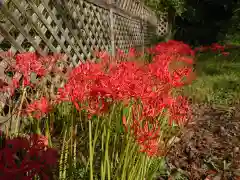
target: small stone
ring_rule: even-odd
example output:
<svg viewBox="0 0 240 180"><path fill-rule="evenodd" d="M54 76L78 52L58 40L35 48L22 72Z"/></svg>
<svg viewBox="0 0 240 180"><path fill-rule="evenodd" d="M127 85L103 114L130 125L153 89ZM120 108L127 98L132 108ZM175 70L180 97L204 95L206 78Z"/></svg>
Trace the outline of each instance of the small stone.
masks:
<svg viewBox="0 0 240 180"><path fill-rule="evenodd" d="M239 151L239 147L235 147L234 149L234 153L238 153Z"/></svg>
<svg viewBox="0 0 240 180"><path fill-rule="evenodd" d="M221 180L222 178L220 174L218 175L217 175L212 179L215 180Z"/></svg>
<svg viewBox="0 0 240 180"><path fill-rule="evenodd" d="M221 117L218 119L222 120L227 119L223 116L219 116Z"/></svg>
<svg viewBox="0 0 240 180"><path fill-rule="evenodd" d="M177 137L172 137L168 142L168 146L170 146L179 142L181 139Z"/></svg>
<svg viewBox="0 0 240 180"><path fill-rule="evenodd" d="M211 116L207 115L206 115L203 117L207 120L211 120L213 118Z"/></svg>
<svg viewBox="0 0 240 180"><path fill-rule="evenodd" d="M221 132L225 132L225 128L222 126L221 125L220 130Z"/></svg>

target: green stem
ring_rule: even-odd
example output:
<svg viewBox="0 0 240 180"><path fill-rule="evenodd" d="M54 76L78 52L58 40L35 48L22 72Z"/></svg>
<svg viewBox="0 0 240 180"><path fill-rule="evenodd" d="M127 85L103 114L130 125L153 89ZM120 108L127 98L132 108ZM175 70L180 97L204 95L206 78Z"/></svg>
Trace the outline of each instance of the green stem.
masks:
<svg viewBox="0 0 240 180"><path fill-rule="evenodd" d="M107 137L105 151L105 161L107 165L108 179L109 180L111 179L111 168L110 170L111 166L110 168L109 158L108 149L109 145L110 131L108 128L107 133Z"/></svg>
<svg viewBox="0 0 240 180"><path fill-rule="evenodd" d="M74 168L76 168L76 163L77 149L77 137L76 139L77 131L77 125L75 125L74 134L74 157L73 155Z"/></svg>
<svg viewBox="0 0 240 180"><path fill-rule="evenodd" d="M36 125L36 134L39 134L40 136L41 132L40 127L40 122L41 121L37 120Z"/></svg>
<svg viewBox="0 0 240 180"><path fill-rule="evenodd" d="M145 154L142 155L141 164L141 173L140 180L142 179L142 180L147 177L145 177L146 175L147 166L146 159L147 158Z"/></svg>
<svg viewBox="0 0 240 180"><path fill-rule="evenodd" d="M15 133L18 134L19 128L19 124L21 112L23 104L24 99L26 94L26 90L24 87L23 92L23 93L20 104L17 117L16 122Z"/></svg>
<svg viewBox="0 0 240 180"><path fill-rule="evenodd" d="M52 144L50 132L50 128L49 124L51 120L48 119L46 122L46 126L45 135L48 139L48 143L49 147L52 147ZM51 114L50 117L51 119Z"/></svg>
<svg viewBox="0 0 240 180"><path fill-rule="evenodd" d="M65 142L65 147L64 156L65 154L64 161L64 165L63 163L64 166L62 175L64 180L65 178L66 180L67 175L66 177L67 173L68 159L69 150L69 146L68 141L66 144Z"/></svg>
<svg viewBox="0 0 240 180"><path fill-rule="evenodd" d="M74 148L73 150L74 146L74 132L75 134L74 127L74 123L75 125L74 118L74 109L72 109L71 116L71 123L69 124L70 136L70 151L69 164L70 168L69 166L70 173L72 176L73 168L73 160L74 154L73 155Z"/></svg>
<svg viewBox="0 0 240 180"><path fill-rule="evenodd" d="M98 115L97 123L94 135L93 145L93 149L95 149L96 144L98 137L98 133L99 123L100 119Z"/></svg>
<svg viewBox="0 0 240 180"><path fill-rule="evenodd" d="M126 178L127 172L126 174L126 169L127 167L129 154L128 154L130 143L130 141L128 137L127 140L127 145L122 157L122 163L119 164L122 165L123 163L122 173L121 180L125 180Z"/></svg>
<svg viewBox="0 0 240 180"><path fill-rule="evenodd" d="M104 143L106 131L106 127L105 124L102 125L104 126L103 129L101 140L101 147L102 157L103 157L101 161L101 179L104 180L105 180L105 176L106 172L105 173L106 169L105 162L105 156L104 158L105 153L104 155L105 150L104 147L105 143ZM106 122L102 122L104 123Z"/></svg>
<svg viewBox="0 0 240 180"><path fill-rule="evenodd" d="M128 180L133 180L138 179L140 180L139 176L140 178L141 176L141 154L137 153L135 153L135 157L134 155L130 160L131 160L131 163L128 168L129 169Z"/></svg>
<svg viewBox="0 0 240 180"><path fill-rule="evenodd" d="M95 148L99 133L98 132L100 119L98 115L97 123L94 135L93 142L93 147L92 145L93 153L93 158L94 156L94 152ZM88 160L86 169L87 167L88 169L89 164L89 160Z"/></svg>
<svg viewBox="0 0 240 180"><path fill-rule="evenodd" d="M93 156L92 141L92 124L90 123L92 123L89 119L89 149L90 163L90 180L93 180Z"/></svg>
<svg viewBox="0 0 240 180"><path fill-rule="evenodd" d="M116 164L118 159L118 151L116 147L118 141L116 141L120 139L119 135L118 137L116 133L114 136L113 144L112 159L113 161L114 159L113 166L114 168Z"/></svg>
<svg viewBox="0 0 240 180"><path fill-rule="evenodd" d="M59 165L59 179L62 180L63 178L63 171L64 161L63 163L64 158L65 146L66 139L66 135L67 131L65 129L64 135L62 148L61 153Z"/></svg>

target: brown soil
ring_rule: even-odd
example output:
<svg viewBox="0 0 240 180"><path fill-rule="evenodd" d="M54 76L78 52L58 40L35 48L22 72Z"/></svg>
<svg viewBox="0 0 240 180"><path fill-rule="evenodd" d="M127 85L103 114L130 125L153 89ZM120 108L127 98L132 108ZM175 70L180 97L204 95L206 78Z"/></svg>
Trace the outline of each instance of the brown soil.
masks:
<svg viewBox="0 0 240 180"><path fill-rule="evenodd" d="M167 158L168 167L171 172L178 170L180 170L182 174L186 174L184 179L195 180L240 180L240 109L240 105L237 105L231 108L215 107L203 105L194 105L193 107L194 117L192 122L188 126L181 136L180 141L173 146ZM175 179L173 175L172 179Z"/></svg>

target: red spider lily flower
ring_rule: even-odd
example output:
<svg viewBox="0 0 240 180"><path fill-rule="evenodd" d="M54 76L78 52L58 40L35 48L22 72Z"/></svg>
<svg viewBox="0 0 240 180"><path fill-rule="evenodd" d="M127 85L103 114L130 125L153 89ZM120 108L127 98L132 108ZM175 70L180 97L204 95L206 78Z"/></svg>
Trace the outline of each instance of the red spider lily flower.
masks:
<svg viewBox="0 0 240 180"><path fill-rule="evenodd" d="M137 144L138 144L140 149L139 150L140 152L145 153L149 156L155 156L159 155L161 151L160 148L159 138L160 134L160 127L157 120L153 118L148 118L140 115L139 119L135 118L138 117L138 113L141 113L141 109L140 106L136 106L133 112L135 112L133 115L133 121L128 124L125 116L122 117L123 124L125 131L131 133L136 140ZM127 128L130 127L132 128Z"/></svg>
<svg viewBox="0 0 240 180"><path fill-rule="evenodd" d="M31 72L38 72L39 75L41 75L44 70L41 63L38 61L38 57L37 57L36 53L32 52L28 52L24 53L18 54L16 56L16 64L15 68L23 74L29 74Z"/></svg>
<svg viewBox="0 0 240 180"><path fill-rule="evenodd" d="M16 89L20 87L19 81L18 78L13 77L11 82L9 84L5 82L4 82L1 80L3 84L2 83L2 87L0 87L0 91L2 92L6 92L10 94L12 96L13 96Z"/></svg>
<svg viewBox="0 0 240 180"><path fill-rule="evenodd" d="M180 56L177 60L181 62L183 62L189 65L193 65L194 63L194 61L192 57Z"/></svg>
<svg viewBox="0 0 240 180"><path fill-rule="evenodd" d="M160 43L151 51L154 51L155 54L160 54L177 55L187 55L194 56L195 54L195 53L191 48L191 47L184 43L179 41L169 40L171 41Z"/></svg>
<svg viewBox="0 0 240 180"><path fill-rule="evenodd" d="M0 179L6 179L10 178L15 179L32 179L35 175L39 175L48 179L47 173L52 167L56 165L57 161L57 154L56 150L47 147L47 145L42 146L41 144L39 147L38 142L43 140L43 136L38 135L34 135L29 138L25 137L16 137L12 139L6 137L4 145L0 150ZM38 139L38 137L41 138L42 139ZM37 149L36 147L37 144Z"/></svg>
<svg viewBox="0 0 240 180"><path fill-rule="evenodd" d="M131 97L135 97L136 96L137 88L140 84L138 83L139 79L136 77L139 77L140 73L140 69L137 65L136 63L130 62L121 62L113 69L111 69L109 74L110 78L110 83L109 83L111 91L114 92L113 97L119 100L123 100L128 99Z"/></svg>
<svg viewBox="0 0 240 180"><path fill-rule="evenodd" d="M51 105L49 103L48 99L45 97L43 97L39 100L33 101L32 103L27 106L26 111L27 114L30 114L37 119L39 119L43 116L47 114L51 111Z"/></svg>
<svg viewBox="0 0 240 180"><path fill-rule="evenodd" d="M217 43L213 43L210 48L212 48L210 49L214 52L221 51L219 52L224 51L225 47Z"/></svg>
<svg viewBox="0 0 240 180"><path fill-rule="evenodd" d="M21 73L22 74L23 74L26 79L26 82L30 81L29 80L30 73L35 72L37 75L42 76L45 74L45 69L42 64L39 60L36 54L37 53L31 52L26 52L28 53L23 53L16 55L16 62L15 69Z"/></svg>
<svg viewBox="0 0 240 180"><path fill-rule="evenodd" d="M103 98L98 98L98 99L94 97L94 98L88 100L88 102L87 106L84 107L84 109L86 109L90 114L91 115L101 115L103 113L107 112L109 108L109 103Z"/></svg>
<svg viewBox="0 0 240 180"><path fill-rule="evenodd" d="M195 48L194 51L197 52L205 52L209 50L211 48L208 46L202 46Z"/></svg>
<svg viewBox="0 0 240 180"><path fill-rule="evenodd" d="M167 98L168 94L163 95L166 97L162 98L164 97L158 95L147 98L142 101L143 103L143 107L142 112L144 117L149 118L157 118L162 112L166 107L166 104L165 99Z"/></svg>
<svg viewBox="0 0 240 180"><path fill-rule="evenodd" d="M128 53L127 56L129 58L135 58L136 56L136 49L132 48L130 48Z"/></svg>
<svg viewBox="0 0 240 180"><path fill-rule="evenodd" d="M56 66L56 63L63 59L64 59L64 55L60 54L53 54L55 55L43 56L38 58L38 60L42 65L44 67L50 71Z"/></svg>
<svg viewBox="0 0 240 180"><path fill-rule="evenodd" d="M123 50L119 49L117 49L116 53L116 57L117 59L122 60L126 57L126 55Z"/></svg>
<svg viewBox="0 0 240 180"><path fill-rule="evenodd" d="M145 52L149 54L154 54L154 48L152 47L148 48L147 49L146 47Z"/></svg>
<svg viewBox="0 0 240 180"><path fill-rule="evenodd" d="M226 48L226 46L221 45L217 43L214 43L209 46L201 46L194 49L195 52L205 52L209 50L211 50L213 52L224 52L224 51ZM225 55L225 53L222 54ZM226 54L227 56L227 53Z"/></svg>
<svg viewBox="0 0 240 180"><path fill-rule="evenodd" d="M108 53L105 51L103 52L95 52L95 56L100 59L106 59L107 58L108 59L110 57Z"/></svg>
<svg viewBox="0 0 240 180"><path fill-rule="evenodd" d="M228 52L222 52L221 54L224 56L229 56L230 53Z"/></svg>
<svg viewBox="0 0 240 180"><path fill-rule="evenodd" d="M170 73L168 69L170 62L170 57L165 55L161 55L160 57L159 54L156 58L158 59L154 59L154 62L148 65L149 73L150 74L164 84L170 83L169 82ZM160 59L164 60L161 63Z"/></svg>
<svg viewBox="0 0 240 180"><path fill-rule="evenodd" d="M188 85L189 84L191 79L192 81L193 79L193 78L189 76L193 75L192 69L188 68L184 67L186 68L178 69L174 71L173 72L171 76L171 82L174 87L181 87L186 84L187 81ZM187 80L186 82L185 83L183 78L186 78Z"/></svg>
<svg viewBox="0 0 240 180"><path fill-rule="evenodd" d="M159 144L157 140L147 140L149 141L144 141L144 143L139 143L140 145L140 152L146 153L149 157L150 155L150 157L159 155L160 151L159 148Z"/></svg>
<svg viewBox="0 0 240 180"><path fill-rule="evenodd" d="M15 64L11 65L12 67L12 71L16 73L16 72L21 74L22 76L23 74L23 86L32 86L30 78L32 73L35 73L38 77L39 78L43 77L47 73L53 72L58 73L62 72L62 70L57 64L61 59L64 56L58 54L51 56L38 57L38 56L36 53L32 52L27 52L25 53L21 53L16 55L15 60L16 58Z"/></svg>
<svg viewBox="0 0 240 180"><path fill-rule="evenodd" d="M111 89L110 89L104 85L108 82L103 81L105 76L104 73L104 68L102 64L95 63L91 62L87 62L83 64L81 64L72 71L69 76L68 82L66 83L64 88L59 90L59 97L63 100L71 101L79 111L83 108L87 110L91 113L101 113L101 112L106 110L108 105L107 104L106 99L110 97L111 97ZM81 103L83 107L79 106Z"/></svg>
<svg viewBox="0 0 240 180"><path fill-rule="evenodd" d="M48 145L48 138L45 136L37 134L32 134L30 140L31 138L31 143L32 147L39 149L43 149L47 147Z"/></svg>
<svg viewBox="0 0 240 180"><path fill-rule="evenodd" d="M146 154L149 156L154 156L158 155L160 147L159 146L159 139L160 127L157 122L155 122L152 124L151 125L154 127L150 128L149 125L150 127L149 121L143 122L139 123L141 122L135 120L134 126L133 127L134 131L134 135L138 144L139 144L140 148L140 152L148 153Z"/></svg>
<svg viewBox="0 0 240 180"><path fill-rule="evenodd" d="M174 122L179 125L185 125L190 119L190 108L187 99L181 96L179 96L175 98L169 103L169 108L170 118L169 122L171 126L173 122Z"/></svg>

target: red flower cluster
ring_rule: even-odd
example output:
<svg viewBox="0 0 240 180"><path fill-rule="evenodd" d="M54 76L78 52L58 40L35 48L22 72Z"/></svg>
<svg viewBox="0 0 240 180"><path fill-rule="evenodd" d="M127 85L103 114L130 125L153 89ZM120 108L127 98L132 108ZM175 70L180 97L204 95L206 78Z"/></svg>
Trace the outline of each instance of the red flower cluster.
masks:
<svg viewBox="0 0 240 180"><path fill-rule="evenodd" d="M0 55L3 59L9 57L10 59L6 61L13 60L12 62L8 62L10 66L8 67L8 71L12 72L14 76L13 75L12 81L11 83L6 85L6 83L4 87L1 87L1 91L6 91L13 95L15 90L21 86L29 86L33 87L37 82L33 83L31 80L31 75L35 74L37 79L38 79L38 82L45 76L51 73L58 73L63 72L61 68L57 66L57 64L61 59L62 61L62 55L57 55L42 57L38 56L35 52L25 52L27 53L23 53L17 54L15 58L10 54L12 53L7 53ZM22 83L21 80L21 76L22 78Z"/></svg>
<svg viewBox="0 0 240 180"><path fill-rule="evenodd" d="M230 53L225 51L226 49L226 47L217 43L213 43L212 45L208 46L202 46L195 48L195 52L202 52L211 51L216 53L220 53L225 56L228 56L229 54Z"/></svg>
<svg viewBox="0 0 240 180"><path fill-rule="evenodd" d="M33 117L37 119L39 119L45 115L48 114L51 109L51 105L49 103L48 99L46 97L42 97L40 100L36 100L29 104L26 109L26 113L27 115L31 115Z"/></svg>
<svg viewBox="0 0 240 180"><path fill-rule="evenodd" d="M152 48L148 49L148 52L151 54L156 54L154 55L163 54L167 55L188 56L194 56L195 54L194 50L192 50L190 46L186 44L182 43L184 42L171 40L170 41L161 43Z"/></svg>
<svg viewBox="0 0 240 180"><path fill-rule="evenodd" d="M93 115L101 115L108 112L114 103L122 103L127 106L131 104L132 112L131 122L124 122L126 127L131 127L131 132L139 145L141 151L147 153L150 157L159 154L160 119L165 116L169 116L169 124L175 123L179 125L185 124L188 119L189 107L185 98L180 96L174 97L172 91L176 88L189 84L194 78L192 67L194 56L194 51L187 45L181 42L174 41L170 41L165 43L159 43L156 47L149 50L153 57L152 63L144 64L133 59L138 59L141 54L136 54L136 50L132 49L126 54L119 50L116 57L111 57L106 53L98 53L99 56L102 61L98 62L92 62L88 61L77 66L69 74L64 87L59 89L57 101L51 101L60 103L64 101L72 102L79 111L84 110L88 112L90 117ZM26 53L17 55L16 60L15 70L24 76L23 86L31 85L30 77L33 72L43 78L48 72L61 72L54 70L57 58L51 57L41 58L32 53ZM33 101L26 107L26 113L31 115L36 118L40 118L51 110L50 101L43 96L40 100ZM16 80L12 88L18 87L20 83Z"/></svg>
<svg viewBox="0 0 240 180"><path fill-rule="evenodd" d="M40 57L33 53L27 53L17 54L15 58L9 53L1 54L0 55L9 65L7 72L12 73L12 82L7 83L1 80L1 91L11 95L10 97L15 104L15 98L19 96L13 97L15 91L18 90L22 104L15 110L10 112L12 114L18 114L19 112L23 115L31 116L35 118L39 119L48 113L51 109L50 100L43 96L46 95L50 98L49 93L44 91L50 89L45 85L47 84L46 77L51 75L51 73L62 73L62 67L60 67L58 62L63 59L58 55L44 57ZM0 142L3 146L0 147L0 179L6 180L11 179L30 180L36 175L40 176L43 179L51 179L47 175L51 170L51 166L57 164L57 153L54 149L48 148L48 140L46 137L39 135L32 135L29 137L19 137L11 138L0 135ZM35 77L34 82L32 82L32 77L33 73ZM26 88L26 86L30 86L32 88Z"/></svg>
<svg viewBox="0 0 240 180"><path fill-rule="evenodd" d="M33 177L37 175L41 177L42 179L46 180L50 179L48 173L51 168L56 165L57 161L57 151L51 148L48 148L48 142L46 137L39 135L33 135L29 138L25 137L19 137L11 138L5 137L1 132L0 140L1 144L0 151L0 179L3 180L14 179L29 180L33 179Z"/></svg>
<svg viewBox="0 0 240 180"><path fill-rule="evenodd" d="M151 50L154 54L152 63L144 65L135 61L120 61L116 58L114 62L108 55L102 53L101 58L105 60L99 63L89 62L81 64L72 71L64 88L59 89L59 99L62 101L71 101L78 110L86 110L91 115L100 115L108 111L112 103L119 102L123 102L126 106L129 101L141 102L141 105L133 105L133 112L136 112L131 123L127 125L125 121L125 126L130 125L137 142L140 144L141 150L149 155L154 155L158 154L159 148L157 140L159 136L159 117L164 110L168 110L170 118L169 123L172 124L172 122L182 125L187 122L189 110L188 103L184 97L172 97L172 89L180 87L191 82L194 76L192 69L194 51L187 45L180 42L172 41L166 43L161 43ZM115 57L127 57L130 55L123 55L122 52ZM154 128L147 128L148 124L152 124ZM130 50L131 58L134 51Z"/></svg>
<svg viewBox="0 0 240 180"><path fill-rule="evenodd" d="M223 52L225 49L225 47L217 43L213 43L210 47L213 52L219 52L217 51Z"/></svg>

